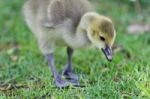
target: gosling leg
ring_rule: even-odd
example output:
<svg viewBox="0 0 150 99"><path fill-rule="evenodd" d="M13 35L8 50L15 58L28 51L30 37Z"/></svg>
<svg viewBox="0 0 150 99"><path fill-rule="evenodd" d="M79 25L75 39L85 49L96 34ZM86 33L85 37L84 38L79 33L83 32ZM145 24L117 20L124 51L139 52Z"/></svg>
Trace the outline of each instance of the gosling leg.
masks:
<svg viewBox="0 0 150 99"><path fill-rule="evenodd" d="M63 88L69 86L69 82L65 80L64 81L58 73L56 69L54 61L54 57L53 53L51 54L47 54L46 57L48 61L49 66L51 70L52 74L53 75L56 87L61 88Z"/></svg>
<svg viewBox="0 0 150 99"><path fill-rule="evenodd" d="M79 85L78 79L79 81L79 79L77 75L73 73L72 62L73 49L72 49L68 47L67 50L67 57L68 55L67 63L64 69L63 74L71 83L75 85Z"/></svg>

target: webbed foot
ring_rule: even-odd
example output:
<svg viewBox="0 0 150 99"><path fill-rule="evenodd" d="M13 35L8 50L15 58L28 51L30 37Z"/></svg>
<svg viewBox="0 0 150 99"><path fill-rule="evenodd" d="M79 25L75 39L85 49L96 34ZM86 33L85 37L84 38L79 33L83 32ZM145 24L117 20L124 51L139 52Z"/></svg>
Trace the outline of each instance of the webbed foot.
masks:
<svg viewBox="0 0 150 99"><path fill-rule="evenodd" d="M69 86L70 84L71 83L67 81L62 79L63 78L58 77L55 79L55 83L56 87L60 88L64 88Z"/></svg>

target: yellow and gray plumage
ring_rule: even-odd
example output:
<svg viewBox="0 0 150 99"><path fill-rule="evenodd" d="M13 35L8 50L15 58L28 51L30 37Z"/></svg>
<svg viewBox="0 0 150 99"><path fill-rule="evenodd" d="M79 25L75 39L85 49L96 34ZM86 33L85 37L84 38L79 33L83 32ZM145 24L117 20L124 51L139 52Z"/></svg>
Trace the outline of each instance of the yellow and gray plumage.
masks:
<svg viewBox="0 0 150 99"><path fill-rule="evenodd" d="M68 61L67 66L65 70L66 75L71 77L70 78L74 81L76 77L73 75L72 71L71 62L71 58L73 51L73 49L80 48L86 48L91 46L92 45L100 49L102 49L108 59L111 60L112 58L112 54L111 47L114 41L115 37L115 32L112 21L110 19L95 12L90 3L86 0L29 0L24 4L23 9L23 13L28 26L32 31L36 37L39 45L39 47L42 52L47 58L55 80L56 86L61 87L69 86L68 85L68 81L64 81L59 75L56 70L54 64L53 54L55 47L60 46L64 46L68 47Z"/></svg>
<svg viewBox="0 0 150 99"><path fill-rule="evenodd" d="M92 11L92 9L89 3L84 0L28 0L25 5L23 10L26 21L29 27L35 35L37 38L41 50L44 54L49 53L51 53L54 49L55 46L60 43L67 44L69 45L73 47L79 47L81 42L76 41L78 40L73 40L76 34L77 25L78 25L81 18L86 12ZM77 42L80 44L68 44L70 42L74 43Z"/></svg>

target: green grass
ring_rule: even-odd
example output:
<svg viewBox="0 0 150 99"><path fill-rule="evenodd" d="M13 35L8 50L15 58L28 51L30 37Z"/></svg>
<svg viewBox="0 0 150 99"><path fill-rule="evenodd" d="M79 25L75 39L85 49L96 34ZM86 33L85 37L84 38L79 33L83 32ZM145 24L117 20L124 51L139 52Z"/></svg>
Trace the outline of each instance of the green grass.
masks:
<svg viewBox="0 0 150 99"><path fill-rule="evenodd" d="M104 0L97 4L93 3L96 7L96 10L101 13L110 17L114 20L115 26L117 30L117 36L115 44L123 46L123 51L116 52L114 56L114 60L110 63L106 60L103 54L95 49L87 50L77 50L74 55L73 59L73 63L75 72L81 75L80 82L87 87L81 88L73 88L71 87L67 89L56 89L51 74L46 61L40 52L37 45L36 40L30 30L26 26L23 20L21 13L21 7L24 1L18 0L0 0L0 84L4 83L14 85L24 85L24 87L17 88L13 87L11 90L0 91L0 99L5 99L12 98L16 99L25 98L50 98L48 97L59 99L102 99L139 99L150 99L150 32L142 35L131 35L126 33L126 28L128 24L132 21L140 21L140 18L136 14L131 5L129 8L128 4L124 3L120 5L115 1L109 0ZM65 65L66 57L66 53L65 48L57 48L55 53L56 59L56 64L59 71L63 70L63 65ZM148 17L146 19L149 23L150 18Z"/></svg>

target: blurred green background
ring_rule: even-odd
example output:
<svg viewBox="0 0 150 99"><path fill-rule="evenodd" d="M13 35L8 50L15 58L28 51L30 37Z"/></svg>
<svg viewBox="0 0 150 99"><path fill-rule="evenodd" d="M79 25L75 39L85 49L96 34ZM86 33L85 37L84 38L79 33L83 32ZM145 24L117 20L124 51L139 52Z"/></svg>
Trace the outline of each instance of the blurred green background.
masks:
<svg viewBox="0 0 150 99"><path fill-rule="evenodd" d="M38 48L37 43L35 38L31 32L27 27L24 21L21 13L21 9L23 4L26 0L0 0L0 99L17 98L43 98L66 99L99 99L103 98L110 99L150 99L150 25L149 27L150 19L150 0L89 0L95 8L97 12L106 16L110 17L114 22L117 33L117 35L114 47L114 59L111 63L107 62L107 61L103 55L95 49L82 51L84 50L77 50L74 55L73 62L75 72L79 74L81 79L80 82L87 87L81 88L77 88L59 89L55 88L52 77L50 72L46 61L41 53ZM63 65L65 65L66 55L65 48L57 48L55 54L56 58L56 62L57 67L60 71L63 69Z"/></svg>

